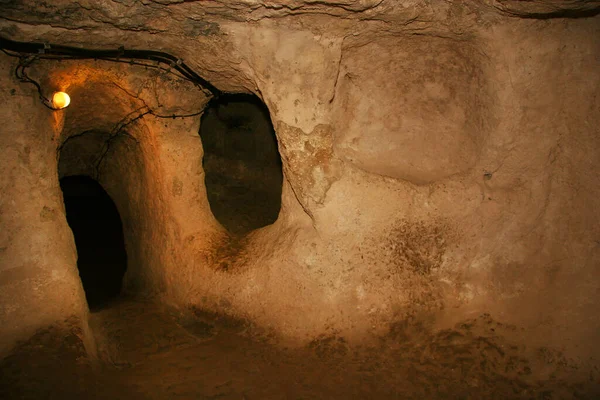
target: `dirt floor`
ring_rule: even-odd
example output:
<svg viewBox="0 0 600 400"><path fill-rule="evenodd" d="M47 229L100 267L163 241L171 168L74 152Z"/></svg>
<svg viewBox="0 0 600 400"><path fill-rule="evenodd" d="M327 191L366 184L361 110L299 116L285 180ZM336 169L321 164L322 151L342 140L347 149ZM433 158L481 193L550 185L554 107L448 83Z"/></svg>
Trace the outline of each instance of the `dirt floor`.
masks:
<svg viewBox="0 0 600 400"><path fill-rule="evenodd" d="M5 399L347 399L565 399L598 398L598 370L583 381L575 379L578 368L550 349L528 349L510 345L504 335L514 332L516 328L499 324L486 315L457 325L455 329L433 332L418 324L397 324L387 336L367 345L350 347L342 337L322 337L301 348L286 348L242 322L197 311L184 315L147 301L120 300L109 307L92 314L91 323L99 350L99 362L91 362L86 356L77 331L56 328L38 332L32 339L20 346L0 363L0 392Z"/></svg>

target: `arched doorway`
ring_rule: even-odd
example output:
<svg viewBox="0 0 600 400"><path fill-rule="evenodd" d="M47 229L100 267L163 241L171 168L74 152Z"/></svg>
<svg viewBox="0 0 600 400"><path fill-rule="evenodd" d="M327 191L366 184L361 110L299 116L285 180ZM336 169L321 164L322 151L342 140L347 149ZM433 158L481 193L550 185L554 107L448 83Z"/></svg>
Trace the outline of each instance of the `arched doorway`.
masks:
<svg viewBox="0 0 600 400"><path fill-rule="evenodd" d="M127 259L125 250L121 218L113 201L98 182L86 176L68 176L60 179L60 185L63 192L67 220L74 235L78 256L78 270L83 285L90 310L94 311L103 307L120 294L123 276L127 266Z"/></svg>

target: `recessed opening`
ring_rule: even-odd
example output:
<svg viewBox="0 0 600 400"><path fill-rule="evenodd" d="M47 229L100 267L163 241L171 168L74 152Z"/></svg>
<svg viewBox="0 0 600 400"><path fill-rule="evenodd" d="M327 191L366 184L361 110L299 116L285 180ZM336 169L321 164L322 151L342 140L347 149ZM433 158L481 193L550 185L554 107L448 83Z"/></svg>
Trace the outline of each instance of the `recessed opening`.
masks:
<svg viewBox="0 0 600 400"><path fill-rule="evenodd" d="M255 229L272 224L277 218L281 207L282 175L282 165L276 138L267 107L256 96L235 94L222 96L210 103L202 118L200 133L204 150L203 164L208 198L212 212L220 223L233 234L243 234Z"/></svg>
<svg viewBox="0 0 600 400"><path fill-rule="evenodd" d="M69 176L61 179L60 185L63 192L67 221L74 235L78 256L78 270L83 285L90 310L94 311L102 308L119 295L121 291L122 281L127 264L121 218L113 201L98 182L86 176Z"/></svg>

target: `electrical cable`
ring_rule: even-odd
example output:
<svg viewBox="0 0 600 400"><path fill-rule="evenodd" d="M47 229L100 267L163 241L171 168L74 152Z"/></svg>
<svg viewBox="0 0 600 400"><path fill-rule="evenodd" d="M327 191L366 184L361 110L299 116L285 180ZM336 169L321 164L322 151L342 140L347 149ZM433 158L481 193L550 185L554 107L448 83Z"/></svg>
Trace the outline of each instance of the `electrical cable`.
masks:
<svg viewBox="0 0 600 400"><path fill-rule="evenodd" d="M57 108L53 106L52 102L43 95L42 89L39 83L29 77L25 72L25 68L33 62L34 58L30 56L30 58L20 57L20 61L19 65L15 68L15 77L22 82L27 83L33 84L36 88L41 101L43 105L53 110L57 110ZM8 54L4 49L1 50L5 53Z"/></svg>
<svg viewBox="0 0 600 400"><path fill-rule="evenodd" d="M19 63L15 70L15 77L22 82L33 84L36 88L43 104L53 110L57 110L49 99L44 96L40 84L28 76L25 69L38 59L55 60L80 60L89 59L123 63L150 68L155 68L191 82L202 90L208 90L214 99L220 97L222 92L196 73L180 59L168 53L149 50L125 50L124 46L116 50L89 49L43 43L25 42L20 42L7 39L0 35L0 50L8 56L19 58ZM159 114L146 105L133 111L116 124L112 130L103 152L95 166L97 175L99 174L101 164L109 150L111 141L118 137L125 127L142 118L146 115L152 115L157 118L184 118L196 116L202 114L204 109L194 113L166 115ZM156 64L150 64L138 60L149 61ZM66 141L60 145L60 149L65 145ZM167 68L161 66L160 64L167 64Z"/></svg>
<svg viewBox="0 0 600 400"><path fill-rule="evenodd" d="M96 59L115 62L127 62L135 60L145 60L165 64L169 66L168 70L173 69L179 73L181 77L193 83L200 88L206 89L215 97L221 96L221 91L199 75L180 59L168 53L151 50L135 50L125 49L123 46L115 50L91 49L60 45L43 43L13 41L0 35L0 48L8 55L23 58L24 54L34 55L38 58L51 59ZM150 67L154 67L151 65L144 65ZM18 53L12 54L8 52Z"/></svg>
<svg viewBox="0 0 600 400"><path fill-rule="evenodd" d="M202 89L207 89L215 99L222 94L218 89L198 75L180 59L167 53L149 50L125 50L123 46L116 50L107 50L89 49L58 45L50 45L45 43L23 42L14 41L0 36L0 50L9 56L18 57L20 62L15 71L15 75L20 81L33 84L36 88L43 104L50 109L57 110L49 99L43 95L41 86L26 74L25 68L37 59L59 60L73 60L90 59L124 63L151 68L156 68L166 73L170 73L180 78L191 82ZM137 119L149 114L159 118L193 117L201 114L204 110L184 115L175 114L171 115L161 115L148 108L148 111L140 115ZM144 63L136 60L152 61L157 64ZM168 68L162 67L160 63L167 64Z"/></svg>

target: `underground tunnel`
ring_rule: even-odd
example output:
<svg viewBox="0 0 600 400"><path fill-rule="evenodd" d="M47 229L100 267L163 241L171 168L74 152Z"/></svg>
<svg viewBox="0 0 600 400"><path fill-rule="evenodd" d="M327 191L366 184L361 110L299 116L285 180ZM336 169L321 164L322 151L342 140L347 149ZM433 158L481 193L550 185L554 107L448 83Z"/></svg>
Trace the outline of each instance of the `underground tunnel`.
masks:
<svg viewBox="0 0 600 400"><path fill-rule="evenodd" d="M600 68L600 7L597 1L522 0L442 1L411 0L237 1L144 1L48 2L0 1L0 232L0 397L11 399L283 399L600 399L600 245L600 168Z"/></svg>
<svg viewBox="0 0 600 400"><path fill-rule="evenodd" d="M202 117L199 134L201 138L204 151L203 163L208 200L212 211L219 222L231 233L242 234L272 224L277 218L281 207L282 167L276 138L267 107L256 96L228 94L210 102Z"/></svg>
<svg viewBox="0 0 600 400"><path fill-rule="evenodd" d="M77 251L77 266L90 311L95 311L107 305L120 294L123 276L126 270L127 259L126 255L121 218L113 201L98 182L88 176L68 176L61 179L60 186L63 194L67 221L74 237Z"/></svg>

